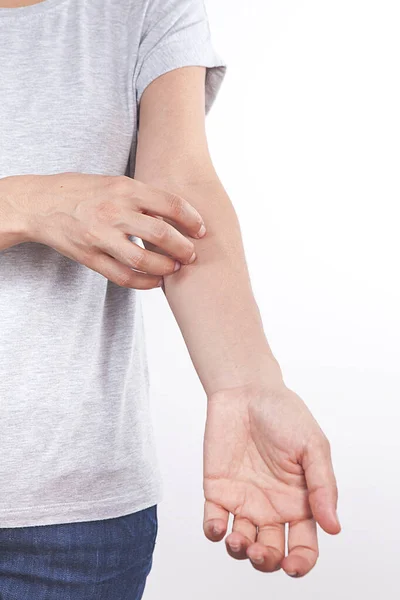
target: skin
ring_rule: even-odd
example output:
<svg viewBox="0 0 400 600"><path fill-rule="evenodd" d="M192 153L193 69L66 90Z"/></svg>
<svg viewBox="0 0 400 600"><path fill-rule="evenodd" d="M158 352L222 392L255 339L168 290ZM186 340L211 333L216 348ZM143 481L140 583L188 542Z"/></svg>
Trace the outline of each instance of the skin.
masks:
<svg viewBox="0 0 400 600"><path fill-rule="evenodd" d="M232 204L215 171L207 146L204 109L204 87L205 69L201 67L186 67L166 73L151 83L142 95L135 179L144 183L179 195L189 201L203 217L208 232L201 239L193 241L197 259L193 264L183 264L178 272L164 276L162 288L180 329L207 397L207 415L204 439L204 533L210 541L219 542L226 536L229 514L234 516L232 531L224 540L228 554L236 560L248 560L255 570L270 572L281 569L293 577L302 577L315 566L318 556L317 523L327 534L338 534L341 529L336 512L338 495L329 442L302 399L285 385L280 368L266 340L259 311L253 295L245 259L239 224ZM1 0L0 7L27 6L38 2ZM165 255L158 247L144 241L145 249ZM285 523L288 523L288 553L285 557Z"/></svg>
<svg viewBox="0 0 400 600"><path fill-rule="evenodd" d="M15 8L33 5L33 4L37 4L45 0L1 0L0 3L0 8Z"/></svg>
<svg viewBox="0 0 400 600"><path fill-rule="evenodd" d="M329 441L301 398L285 385L280 368L266 340L259 311L253 295L245 258L239 224L232 204L215 171L207 146L204 109L205 71L204 67L186 67L166 73L151 83L142 95L135 178L184 197L203 217L207 231L203 239L193 240L197 259L192 265L183 265L177 273L164 276L164 292L182 333L193 363L207 396L207 416L204 440L204 533L209 540L219 542L226 536L229 514L234 516L232 531L225 538L227 553L237 560L247 559L255 569L265 572L281 569L291 576L302 577L312 569L318 558L317 523L328 534L337 534L342 530L336 514L338 494ZM285 557L285 523L288 523L288 553ZM145 247L157 252L155 247L145 241Z"/></svg>

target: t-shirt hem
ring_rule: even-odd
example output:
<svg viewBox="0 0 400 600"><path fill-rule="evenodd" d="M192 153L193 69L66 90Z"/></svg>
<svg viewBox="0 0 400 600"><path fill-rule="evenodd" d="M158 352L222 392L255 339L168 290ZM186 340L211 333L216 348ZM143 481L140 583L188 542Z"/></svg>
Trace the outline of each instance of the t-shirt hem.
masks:
<svg viewBox="0 0 400 600"><path fill-rule="evenodd" d="M140 498L132 499L132 495L97 501L68 503L47 505L10 510L6 509L0 510L0 528L11 528L59 524L101 520L120 517L145 509L160 503L163 499L163 492L161 487Z"/></svg>

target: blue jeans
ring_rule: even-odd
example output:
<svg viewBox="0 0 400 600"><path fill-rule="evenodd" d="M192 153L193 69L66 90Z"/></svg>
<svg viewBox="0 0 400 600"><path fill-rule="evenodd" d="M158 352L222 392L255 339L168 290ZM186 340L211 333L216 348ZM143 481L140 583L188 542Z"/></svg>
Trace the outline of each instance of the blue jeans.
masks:
<svg viewBox="0 0 400 600"><path fill-rule="evenodd" d="M141 600L147 577L151 569L154 549L158 530L157 504L149 508L121 517L95 521L14 528L0 528L0 600Z"/></svg>

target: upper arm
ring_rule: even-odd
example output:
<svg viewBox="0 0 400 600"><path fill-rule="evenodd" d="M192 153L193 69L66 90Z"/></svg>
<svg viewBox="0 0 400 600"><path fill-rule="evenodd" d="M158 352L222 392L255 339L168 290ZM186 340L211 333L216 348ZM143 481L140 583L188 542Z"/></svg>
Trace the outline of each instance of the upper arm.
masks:
<svg viewBox="0 0 400 600"><path fill-rule="evenodd" d="M138 137L136 156L135 178L144 182L156 184L156 181L177 180L181 183L210 179L216 175L208 149L205 124L205 86L206 68L201 66L191 66L172 70L155 79L144 91L141 98L139 114Z"/></svg>
<svg viewBox="0 0 400 600"><path fill-rule="evenodd" d="M217 95L226 71L226 65L213 47L204 0L146 0L147 8L143 23L133 80L138 110L138 138L136 151L135 178L146 182L169 179L191 181L209 177L214 172L208 149L205 128L205 118Z"/></svg>

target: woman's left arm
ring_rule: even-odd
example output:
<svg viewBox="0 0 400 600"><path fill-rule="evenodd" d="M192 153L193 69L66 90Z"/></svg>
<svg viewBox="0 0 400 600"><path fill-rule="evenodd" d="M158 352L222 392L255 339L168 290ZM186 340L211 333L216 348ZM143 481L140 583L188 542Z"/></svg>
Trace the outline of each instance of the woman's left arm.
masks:
<svg viewBox="0 0 400 600"><path fill-rule="evenodd" d="M207 416L204 440L204 469L203 486L205 498L203 527L206 537L212 541L221 541L227 530L230 512L234 515L232 531L225 540L228 553L235 559L249 559L255 569L269 573L281 568L289 575L297 577L307 574L316 563L318 555L317 523L329 534L339 533L340 527L336 512L338 494L328 440L300 397L284 385L280 368L267 343L259 311L252 293L237 216L229 199L213 168L206 141L204 110L204 67L184 67L170 72L154 80L142 96L137 160L135 177L145 183L176 193L190 202L203 217L207 230L203 238L193 241L197 255L195 262L164 278L166 297L179 325L194 365L207 395ZM288 522L288 555L285 557L285 526ZM152 245L145 243L146 248L157 251Z"/></svg>

